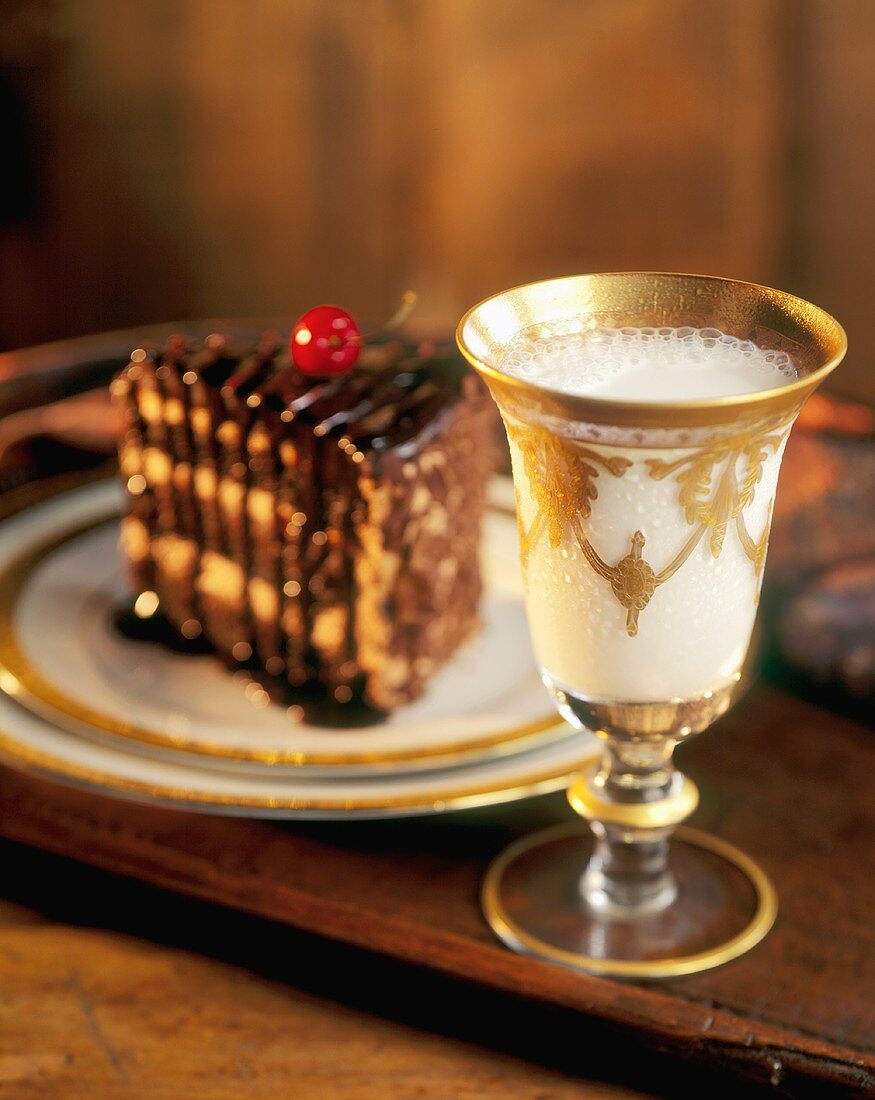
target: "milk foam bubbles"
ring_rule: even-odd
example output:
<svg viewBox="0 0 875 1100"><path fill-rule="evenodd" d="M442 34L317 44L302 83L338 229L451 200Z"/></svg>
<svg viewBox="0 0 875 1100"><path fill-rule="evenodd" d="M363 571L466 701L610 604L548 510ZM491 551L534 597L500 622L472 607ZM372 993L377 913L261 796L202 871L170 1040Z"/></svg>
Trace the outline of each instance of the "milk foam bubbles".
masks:
<svg viewBox="0 0 875 1100"><path fill-rule="evenodd" d="M520 338L511 346L501 367L505 372L537 384L575 394L629 401L662 402L688 401L753 392L778 387L797 377L791 357L782 350L770 350L712 328L598 328L563 334L541 334Z"/></svg>

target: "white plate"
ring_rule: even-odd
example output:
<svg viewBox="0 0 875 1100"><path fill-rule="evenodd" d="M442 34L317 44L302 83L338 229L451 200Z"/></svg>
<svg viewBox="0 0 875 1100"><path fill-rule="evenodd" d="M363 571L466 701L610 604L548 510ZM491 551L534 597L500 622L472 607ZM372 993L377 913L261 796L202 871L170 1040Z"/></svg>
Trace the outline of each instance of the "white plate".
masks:
<svg viewBox="0 0 875 1100"><path fill-rule="evenodd" d="M400 817L445 812L510 801L567 787L596 749L590 734L576 734L517 755L488 760L478 764L429 772L365 778L320 778L216 769L140 755L123 742L116 747L61 730L16 703L12 697L0 694L0 759L11 766L91 790L144 803L239 816L334 820Z"/></svg>
<svg viewBox="0 0 875 1100"><path fill-rule="evenodd" d="M255 774L338 778L440 769L516 754L572 736L571 728L557 721L534 665L525 618L514 518L498 508L491 511L484 526L484 628L431 683L424 698L395 712L384 724L366 729L327 729L292 721L280 706L257 709L247 700L241 685L215 658L186 656L121 637L111 625L111 612L129 596L116 543L120 491L113 480L64 494L4 523L0 529L0 685L15 693L16 701L59 727L121 749L174 762Z"/></svg>

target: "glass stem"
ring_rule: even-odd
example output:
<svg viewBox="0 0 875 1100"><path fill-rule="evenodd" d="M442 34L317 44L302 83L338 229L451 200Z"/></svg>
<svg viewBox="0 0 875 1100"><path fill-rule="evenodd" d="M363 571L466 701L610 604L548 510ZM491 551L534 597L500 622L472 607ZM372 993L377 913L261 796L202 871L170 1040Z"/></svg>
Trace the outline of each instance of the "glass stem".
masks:
<svg viewBox="0 0 875 1100"><path fill-rule="evenodd" d="M678 892L668 861L669 839L675 826L642 827L599 820L596 812L589 821L596 839L594 850L582 880L583 896L590 906L608 915L629 916L656 912L672 903ZM675 741L670 738L641 741L624 741L608 736L599 768L588 780L592 793L602 802L639 805L671 799L678 791L684 777L675 770L672 760Z"/></svg>

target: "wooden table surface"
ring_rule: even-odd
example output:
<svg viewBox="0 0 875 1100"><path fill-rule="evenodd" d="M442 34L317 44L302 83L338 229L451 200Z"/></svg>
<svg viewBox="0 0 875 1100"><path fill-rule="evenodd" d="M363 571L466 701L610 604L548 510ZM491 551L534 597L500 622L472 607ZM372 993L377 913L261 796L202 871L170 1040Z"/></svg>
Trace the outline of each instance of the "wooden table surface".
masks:
<svg viewBox="0 0 875 1100"><path fill-rule="evenodd" d="M23 1100L101 1098L108 1100L180 1100L187 1097L244 1100L290 1096L305 1098L525 1098L529 1100L621 1100L652 1095L613 1084L588 1081L557 1068L514 1056L501 1041L502 1021L497 1011L479 1027L462 1006L445 1006L452 1020L449 1036L430 1031L436 1005L407 1007L411 990L393 974L286 935L267 934L251 919L178 898L12 844L1 845L5 899L0 904L0 1096ZM384 983L397 991L397 1004L387 993ZM336 998L345 986L347 1003ZM362 1006L376 1002L377 1012Z"/></svg>

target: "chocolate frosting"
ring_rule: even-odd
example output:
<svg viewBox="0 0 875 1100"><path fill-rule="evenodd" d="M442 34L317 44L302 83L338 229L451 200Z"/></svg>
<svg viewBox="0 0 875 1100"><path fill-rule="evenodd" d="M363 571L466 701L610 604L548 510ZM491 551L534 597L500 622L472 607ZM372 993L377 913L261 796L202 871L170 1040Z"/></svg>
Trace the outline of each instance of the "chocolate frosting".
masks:
<svg viewBox="0 0 875 1100"><path fill-rule="evenodd" d="M421 433L433 434L435 418L459 396L466 370L450 347L436 347L431 341L417 344L396 340L366 345L356 365L346 374L319 376L304 374L295 368L285 344L276 333L267 332L254 348L233 348L223 336L210 336L203 343L180 336L172 337L163 349L145 349L148 357L189 386L202 384L219 396L227 416L246 427L251 421L253 411L262 405L288 423L308 424L316 436L347 437L360 449L379 452L402 446L412 452Z"/></svg>

